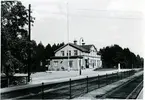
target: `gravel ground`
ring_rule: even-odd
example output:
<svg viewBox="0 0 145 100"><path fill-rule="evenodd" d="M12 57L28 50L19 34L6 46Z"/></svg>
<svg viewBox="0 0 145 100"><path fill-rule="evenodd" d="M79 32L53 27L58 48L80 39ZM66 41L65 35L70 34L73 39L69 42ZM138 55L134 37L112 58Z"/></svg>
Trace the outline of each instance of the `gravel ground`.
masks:
<svg viewBox="0 0 145 100"><path fill-rule="evenodd" d="M115 73L119 71L117 69L113 70L107 69L109 70L105 69L103 72L103 70L99 71L100 70L96 71L91 70L93 69L88 69L86 70L82 70L82 75L80 76L78 71L52 71L42 72L31 74L32 80L29 84L36 84L44 82L57 81L59 81L61 79L67 79L77 77L77 78L81 77L92 76L103 75L107 73L108 74ZM121 69L121 71L126 71L131 69Z"/></svg>

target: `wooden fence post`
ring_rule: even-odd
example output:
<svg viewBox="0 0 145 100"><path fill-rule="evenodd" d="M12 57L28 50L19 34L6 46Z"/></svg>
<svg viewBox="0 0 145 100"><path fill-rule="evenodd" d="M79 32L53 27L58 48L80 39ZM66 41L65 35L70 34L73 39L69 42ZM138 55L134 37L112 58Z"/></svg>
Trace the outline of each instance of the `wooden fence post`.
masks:
<svg viewBox="0 0 145 100"><path fill-rule="evenodd" d="M121 79L123 79L123 72L121 72Z"/></svg>
<svg viewBox="0 0 145 100"><path fill-rule="evenodd" d="M106 86L108 84L107 81L107 72L106 75Z"/></svg>
<svg viewBox="0 0 145 100"><path fill-rule="evenodd" d="M70 77L69 85L70 89L69 87L70 95L70 100L72 98L71 95L71 79Z"/></svg>
<svg viewBox="0 0 145 100"><path fill-rule="evenodd" d="M9 87L9 82L10 84L9 80L9 76L7 79L7 83L8 85L7 86Z"/></svg>
<svg viewBox="0 0 145 100"><path fill-rule="evenodd" d="M42 99L44 99L44 83L42 81Z"/></svg>
<svg viewBox="0 0 145 100"><path fill-rule="evenodd" d="M119 78L118 75L119 77L119 72L117 72L117 80L118 82Z"/></svg>
<svg viewBox="0 0 145 100"><path fill-rule="evenodd" d="M113 83L112 77L111 79L111 83ZM113 76L113 71L111 75Z"/></svg>
<svg viewBox="0 0 145 100"><path fill-rule="evenodd" d="M99 74L98 77L98 89L100 87L100 83Z"/></svg>
<svg viewBox="0 0 145 100"><path fill-rule="evenodd" d="M87 77L87 94L88 92L88 75Z"/></svg>

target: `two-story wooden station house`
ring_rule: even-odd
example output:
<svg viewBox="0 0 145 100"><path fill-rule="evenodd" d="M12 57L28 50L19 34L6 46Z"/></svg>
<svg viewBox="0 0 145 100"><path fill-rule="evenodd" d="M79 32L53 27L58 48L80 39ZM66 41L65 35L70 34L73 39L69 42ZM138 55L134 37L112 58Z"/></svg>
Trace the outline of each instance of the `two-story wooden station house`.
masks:
<svg viewBox="0 0 145 100"><path fill-rule="evenodd" d="M92 68L100 68L102 65L101 59L100 55L98 55L96 47L93 45L85 45L85 43L82 43L82 45L77 45L77 41L75 39L74 43L69 43L61 47L55 51L55 56L53 57L51 57L50 65L49 70L79 70L81 67L81 69Z"/></svg>

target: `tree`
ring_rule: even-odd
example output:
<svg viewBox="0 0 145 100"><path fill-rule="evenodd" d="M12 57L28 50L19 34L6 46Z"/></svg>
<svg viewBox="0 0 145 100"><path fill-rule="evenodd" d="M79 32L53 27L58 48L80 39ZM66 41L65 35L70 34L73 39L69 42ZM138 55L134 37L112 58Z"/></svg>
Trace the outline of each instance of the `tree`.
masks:
<svg viewBox="0 0 145 100"><path fill-rule="evenodd" d="M99 53L101 56L103 67L108 68L113 68L113 66L118 66L118 62L119 63L121 64L121 68L135 68L142 67L143 61L144 60L141 60L139 55L136 56L136 55L127 48L122 49L119 45L115 45L111 46L108 46L101 49L100 49Z"/></svg>
<svg viewBox="0 0 145 100"><path fill-rule="evenodd" d="M37 47L36 51L36 55L37 67L37 71L44 71L45 69L45 50L44 45L40 42Z"/></svg>
<svg viewBox="0 0 145 100"><path fill-rule="evenodd" d="M52 53L53 57L55 53L54 52L56 49L57 51L57 45L55 43L52 45L53 55Z"/></svg>
<svg viewBox="0 0 145 100"><path fill-rule="evenodd" d="M101 54L101 58L103 62L102 62L104 67L113 68L111 67L116 66L119 65L117 64L121 62L119 60L120 58L119 59L120 56L117 57L119 58L116 58L116 56L121 54L120 51L122 51L122 48L121 47L117 45L113 45L113 46L108 47L110 46L105 47L107 48L100 49L99 53Z"/></svg>
<svg viewBox="0 0 145 100"><path fill-rule="evenodd" d="M143 66L143 61L141 57L140 57L138 54L136 58L137 62L137 67L143 67L142 64Z"/></svg>
<svg viewBox="0 0 145 100"><path fill-rule="evenodd" d="M28 32L26 28L28 24L28 9L26 9L20 1L1 1L1 39L2 57L2 72L6 73L7 76L9 72L10 73L14 73L16 70L20 70L23 67L27 66L26 61L28 58L28 54L27 52L29 48L28 49L28 45L31 43L28 40ZM34 19L31 15L31 20L32 24L34 21ZM8 71L8 72L6 71L7 69ZM12 70L9 70L10 69Z"/></svg>
<svg viewBox="0 0 145 100"><path fill-rule="evenodd" d="M60 43L58 48L59 48L65 45L63 41L62 43Z"/></svg>
<svg viewBox="0 0 145 100"><path fill-rule="evenodd" d="M31 72L36 72L38 64L37 63L37 45L35 40L32 40L31 43L30 48L31 46L31 70L30 68Z"/></svg>
<svg viewBox="0 0 145 100"><path fill-rule="evenodd" d="M53 51L50 44L48 44L45 49L45 59L50 59L51 56L53 56Z"/></svg>

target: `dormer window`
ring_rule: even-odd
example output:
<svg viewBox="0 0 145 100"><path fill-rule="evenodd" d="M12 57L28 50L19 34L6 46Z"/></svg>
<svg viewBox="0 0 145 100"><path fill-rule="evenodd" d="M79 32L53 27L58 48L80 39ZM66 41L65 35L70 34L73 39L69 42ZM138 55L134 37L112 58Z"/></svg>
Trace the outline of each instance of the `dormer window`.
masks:
<svg viewBox="0 0 145 100"><path fill-rule="evenodd" d="M64 56L64 51L61 51L62 56Z"/></svg>

